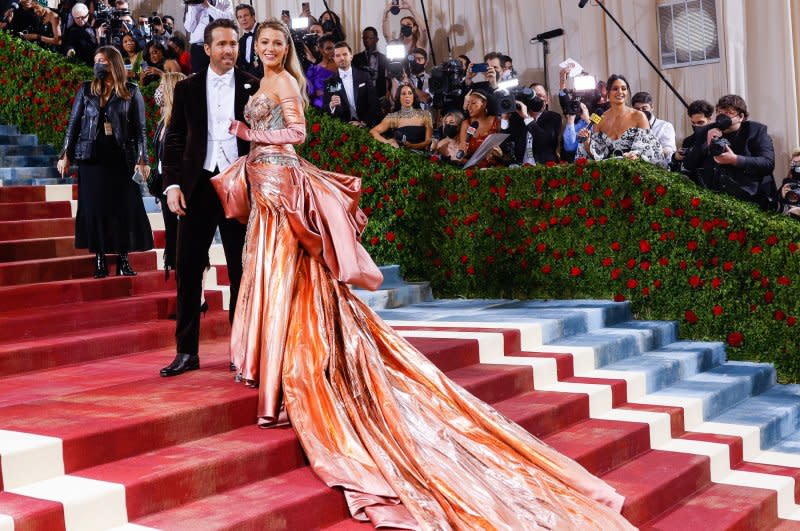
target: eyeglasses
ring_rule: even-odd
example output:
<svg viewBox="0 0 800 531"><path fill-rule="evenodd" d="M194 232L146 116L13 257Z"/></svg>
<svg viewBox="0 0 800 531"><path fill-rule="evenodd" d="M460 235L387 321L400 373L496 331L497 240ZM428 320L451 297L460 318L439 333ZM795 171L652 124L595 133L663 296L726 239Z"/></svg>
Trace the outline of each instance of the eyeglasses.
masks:
<svg viewBox="0 0 800 531"><path fill-rule="evenodd" d="M72 17L76 20L87 20L89 17L88 13L87 15L78 16Z"/></svg>

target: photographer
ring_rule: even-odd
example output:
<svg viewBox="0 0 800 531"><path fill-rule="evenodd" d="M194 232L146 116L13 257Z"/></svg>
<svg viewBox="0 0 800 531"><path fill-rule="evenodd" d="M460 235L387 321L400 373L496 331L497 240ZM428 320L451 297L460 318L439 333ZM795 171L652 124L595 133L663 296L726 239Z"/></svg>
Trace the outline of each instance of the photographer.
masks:
<svg viewBox="0 0 800 531"><path fill-rule="evenodd" d="M787 177L784 180L781 189L781 195L783 204L782 209L783 213L800 219L800 148L795 148L791 155L790 166Z"/></svg>
<svg viewBox="0 0 800 531"><path fill-rule="evenodd" d="M695 174L688 171L684 166L683 162L685 158L685 154L694 146L695 137L694 133L700 128L710 124L714 109L710 102L703 100L695 100L689 104L687 112L694 132L683 140L681 148L674 153L670 161L670 170L674 172L681 173L692 179L693 181L698 182L698 178Z"/></svg>
<svg viewBox="0 0 800 531"><path fill-rule="evenodd" d="M184 27L189 34L190 52L192 67L192 72L199 72L205 69L209 64L209 58L204 49L204 30L211 20L223 18L235 20L230 0L217 0L216 5L211 5L210 0L204 0L200 3L195 0L183 0L188 5L184 19Z"/></svg>
<svg viewBox="0 0 800 531"><path fill-rule="evenodd" d="M587 107L583 102L579 102L580 114L576 114L572 108L565 111L566 122L562 136L562 143L563 147L562 156L562 161L573 163L579 146L579 133L588 127L590 123L590 116Z"/></svg>
<svg viewBox="0 0 800 531"><path fill-rule="evenodd" d="M63 43L63 48L64 52L67 57L73 57L87 65L93 65L95 52L98 46L98 39L101 35L101 31L95 32L94 28L90 27L88 23L89 17L89 11L86 5L82 3L76 3L71 11L74 22L74 24L68 28L64 36Z"/></svg>
<svg viewBox="0 0 800 531"><path fill-rule="evenodd" d="M148 18L151 30L151 42L157 42L166 48L167 42L170 36L166 31L161 17L157 16L153 16Z"/></svg>
<svg viewBox="0 0 800 531"><path fill-rule="evenodd" d="M489 52L484 57L484 63L472 63L466 71L465 85L469 88L473 89L488 90L496 90L498 81L503 71L502 64L502 55L497 52Z"/></svg>
<svg viewBox="0 0 800 531"><path fill-rule="evenodd" d="M772 173L775 159L773 143L767 132L767 125L748 120L748 112L746 102L739 95L727 95L720 98L716 105L717 123L731 124L721 130L720 126L700 129L695 133L694 146L686 155L684 165L689 172L697 172L700 185L713 190L723 192L743 200L755 203L762 209L770 211L779 211L781 207Z"/></svg>
<svg viewBox="0 0 800 531"><path fill-rule="evenodd" d="M422 20L411 3L406 0L389 0L384 8L382 27L385 40L390 43L397 41L405 45L406 50L409 54L415 48L427 48L427 40L426 33L421 31L417 21ZM405 16L400 19L400 30L399 35L394 34L391 29L389 15L398 15L402 9L410 12L411 16Z"/></svg>

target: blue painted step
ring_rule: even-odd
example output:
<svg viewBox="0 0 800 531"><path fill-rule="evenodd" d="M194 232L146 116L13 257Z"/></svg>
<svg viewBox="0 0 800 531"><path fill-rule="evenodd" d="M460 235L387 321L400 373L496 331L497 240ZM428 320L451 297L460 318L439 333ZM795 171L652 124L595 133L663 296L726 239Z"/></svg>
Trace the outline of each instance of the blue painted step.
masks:
<svg viewBox="0 0 800 531"><path fill-rule="evenodd" d="M16 145L11 144L7 145L0 145L0 156L27 156L50 155L57 156L57 151L52 146L46 145Z"/></svg>
<svg viewBox="0 0 800 531"><path fill-rule="evenodd" d="M32 146L38 144L38 140L36 135L21 135L17 134L11 135L5 134L7 135L0 134L0 145L25 145Z"/></svg>
<svg viewBox="0 0 800 531"><path fill-rule="evenodd" d="M57 159L54 155L8 155L6 156L0 156L0 167L38 167L55 166Z"/></svg>
<svg viewBox="0 0 800 531"><path fill-rule="evenodd" d="M58 180L61 177L55 167L26 167L12 168L4 167L0 169L0 180L4 181L4 185L11 183L16 185L21 184L28 184L23 181L37 179L54 179Z"/></svg>
<svg viewBox="0 0 800 531"><path fill-rule="evenodd" d="M18 128L12 125L0 124L0 135L4 135L11 136L19 134Z"/></svg>

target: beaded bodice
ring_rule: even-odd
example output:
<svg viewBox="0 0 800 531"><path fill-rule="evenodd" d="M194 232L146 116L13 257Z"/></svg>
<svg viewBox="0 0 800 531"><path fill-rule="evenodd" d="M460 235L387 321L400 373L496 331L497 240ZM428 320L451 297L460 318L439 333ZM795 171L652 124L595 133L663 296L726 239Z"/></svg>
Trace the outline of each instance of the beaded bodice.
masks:
<svg viewBox="0 0 800 531"><path fill-rule="evenodd" d="M252 96L244 108L244 117L251 129L260 131L286 128L281 110L281 104L275 102L264 93L260 93Z"/></svg>

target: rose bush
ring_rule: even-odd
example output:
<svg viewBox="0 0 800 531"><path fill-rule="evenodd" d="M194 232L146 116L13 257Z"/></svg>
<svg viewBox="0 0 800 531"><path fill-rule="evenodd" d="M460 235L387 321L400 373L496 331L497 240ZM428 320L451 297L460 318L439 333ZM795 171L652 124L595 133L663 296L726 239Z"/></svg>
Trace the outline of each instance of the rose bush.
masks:
<svg viewBox="0 0 800 531"><path fill-rule="evenodd" d="M797 284L800 280L799 226L795 220L765 213L730 197L703 190L681 177L638 162L616 161L515 169L463 170L375 142L367 133L310 110L308 114L308 141L298 149L301 155L324 169L356 175L363 179L361 206L371 218L362 240L378 263L400 263L407 279L429 279L437 296L544 298L599 298L630 301L637 318L679 320L681 338L725 341L730 358L775 362L783 381L800 380ZM0 86L0 120L13 123L55 145L61 144L70 101L80 81L89 77L90 71L0 34L0 78L8 81Z"/></svg>

